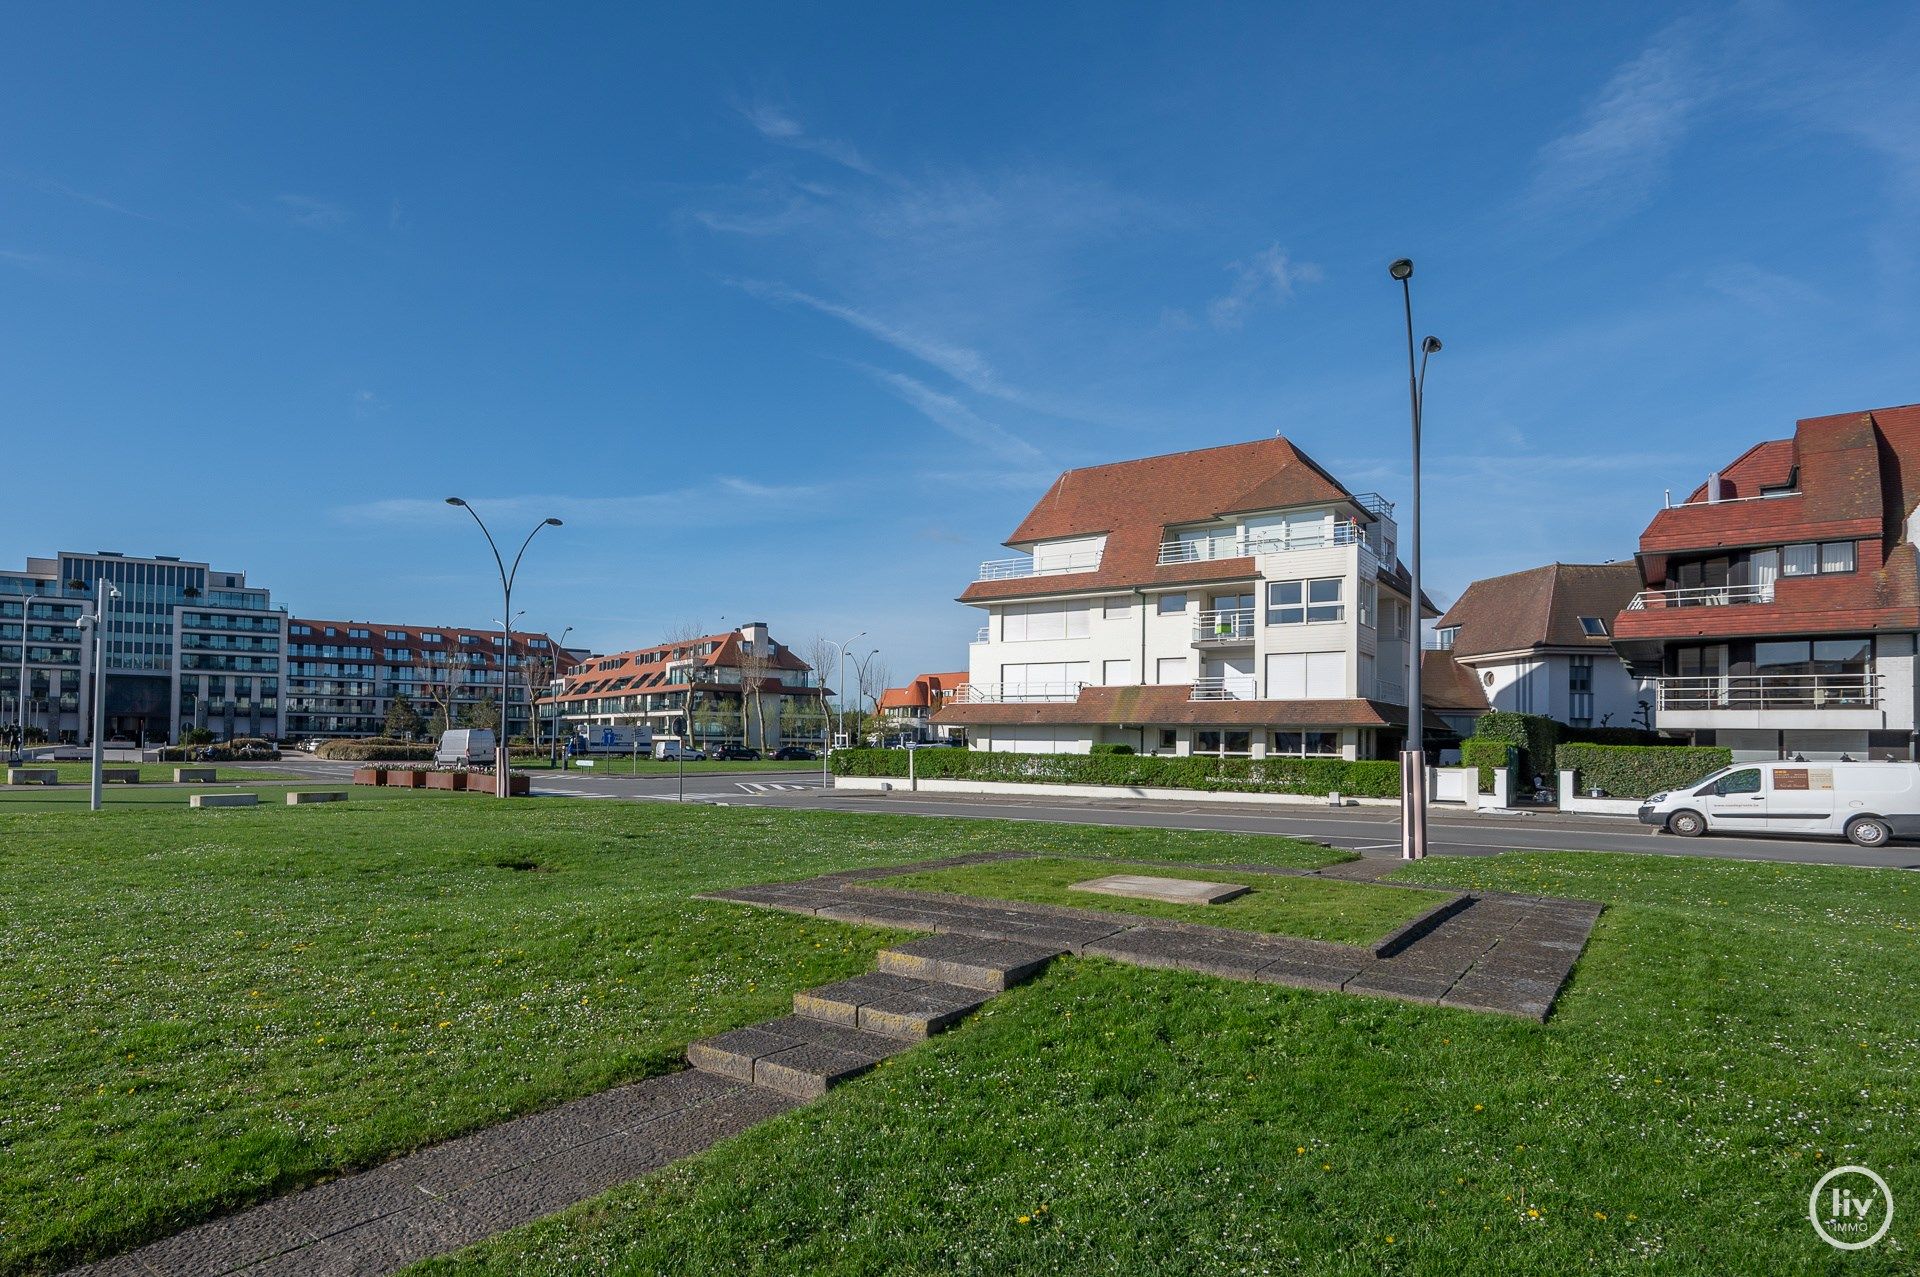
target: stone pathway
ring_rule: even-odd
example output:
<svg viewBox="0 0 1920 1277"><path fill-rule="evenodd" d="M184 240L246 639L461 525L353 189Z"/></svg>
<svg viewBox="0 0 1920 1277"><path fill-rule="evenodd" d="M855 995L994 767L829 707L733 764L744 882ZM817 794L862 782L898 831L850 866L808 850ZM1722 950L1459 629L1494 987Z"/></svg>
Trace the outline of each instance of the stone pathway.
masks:
<svg viewBox="0 0 1920 1277"><path fill-rule="evenodd" d="M875 972L795 994L793 1014L696 1042L686 1052L691 1069L608 1091L500 1125L195 1228L132 1252L69 1272L69 1277L376 1277L538 1219L665 1166L813 1098L963 1019L986 1001L1068 953L1318 990L1335 990L1545 1020L1601 909L1593 902L1499 894L1464 895L1430 889L1434 907L1371 946L1351 946L1079 908L1032 905L878 887L871 880L927 869L1022 857L1026 853L987 853L715 892L698 897L933 934L879 953ZM1323 876L1366 880L1399 866L1388 860L1351 862L1322 871ZM1250 865L1188 865L1168 868L1240 875L1307 875L1315 872Z"/></svg>

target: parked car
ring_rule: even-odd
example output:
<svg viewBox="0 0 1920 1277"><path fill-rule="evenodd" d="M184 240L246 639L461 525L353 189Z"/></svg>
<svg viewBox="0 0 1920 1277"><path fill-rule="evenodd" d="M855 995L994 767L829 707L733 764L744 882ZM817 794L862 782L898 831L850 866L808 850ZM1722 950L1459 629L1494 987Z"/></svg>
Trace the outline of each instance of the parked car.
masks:
<svg viewBox="0 0 1920 1277"><path fill-rule="evenodd" d="M772 756L775 761L802 761L817 760L818 754L810 748L799 746L787 746L775 751Z"/></svg>
<svg viewBox="0 0 1920 1277"><path fill-rule="evenodd" d="M1909 762L1780 762L1735 764L1684 787L1650 796L1638 810L1639 821L1687 838L1713 832L1841 836L1864 848L1884 847L1894 837L1920 837L1920 764Z"/></svg>
<svg viewBox="0 0 1920 1277"><path fill-rule="evenodd" d="M454 729L444 732L435 753L435 765L490 766L496 761L497 744L494 732L489 729Z"/></svg>
<svg viewBox="0 0 1920 1277"><path fill-rule="evenodd" d="M713 756L717 759L731 761L755 761L760 759L761 755L758 750L744 746L724 745L716 749Z"/></svg>
<svg viewBox="0 0 1920 1277"><path fill-rule="evenodd" d="M654 756L658 759L669 761L705 761L708 755L700 749L688 746L676 739L656 740Z"/></svg>
<svg viewBox="0 0 1920 1277"><path fill-rule="evenodd" d="M323 741L319 738L310 738L301 743L301 749L306 752L311 753L316 753Z"/></svg>

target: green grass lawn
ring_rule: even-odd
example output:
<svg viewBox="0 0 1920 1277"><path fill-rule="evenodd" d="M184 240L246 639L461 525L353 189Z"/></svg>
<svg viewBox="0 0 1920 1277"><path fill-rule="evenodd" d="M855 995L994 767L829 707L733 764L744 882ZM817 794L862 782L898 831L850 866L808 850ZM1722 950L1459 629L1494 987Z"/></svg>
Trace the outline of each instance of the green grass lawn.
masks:
<svg viewBox="0 0 1920 1277"><path fill-rule="evenodd" d="M1039 904L1087 908L1253 931L1278 933L1345 944L1369 944L1444 901L1439 894L1325 879L1261 875L1212 875L1205 880L1234 882L1251 888L1245 895L1214 905L1173 904L1069 890L1070 884L1114 873L1193 877L1165 867L1080 858L1043 857L918 872L875 881L872 885L899 889L936 891Z"/></svg>
<svg viewBox="0 0 1920 1277"><path fill-rule="evenodd" d="M575 1274L1208 1274L1913 1273L1920 1244L1920 1133L1914 1120L1920 1064L1920 884L1903 872L1584 853L1427 860L1402 880L1605 899L1610 905L1549 1024L1067 959L958 1028L809 1107L561 1216L421 1267L435 1277ZM1823 1170L1853 1162L1880 1170L1899 1203L1891 1234L1872 1250L1842 1255L1816 1239L1806 1219L1808 1193ZM1118 852L1126 833L1101 835Z"/></svg>
<svg viewBox="0 0 1920 1277"><path fill-rule="evenodd" d="M689 1040L784 1013L794 991L864 971L894 933L691 899L701 890L979 850L1017 849L1161 859L1317 864L1346 857L1302 844L1215 835L961 821L950 827L904 817L562 800L496 804L453 795L356 789L350 804L190 812L180 791L112 788L105 812L86 812L82 789L0 799L0 1051L0 1272L50 1271L478 1126L678 1066Z"/></svg>
<svg viewBox="0 0 1920 1277"><path fill-rule="evenodd" d="M575 767L571 760L562 760L566 765L561 769L579 774L666 776L676 775L683 769L686 774L709 772L810 771L820 773L821 761L776 761L768 759L735 761L716 760L677 762L644 758L638 760L628 757L602 755L593 759L595 766L589 769ZM536 772L552 770L545 756L534 757L517 753L512 758L512 769Z"/></svg>

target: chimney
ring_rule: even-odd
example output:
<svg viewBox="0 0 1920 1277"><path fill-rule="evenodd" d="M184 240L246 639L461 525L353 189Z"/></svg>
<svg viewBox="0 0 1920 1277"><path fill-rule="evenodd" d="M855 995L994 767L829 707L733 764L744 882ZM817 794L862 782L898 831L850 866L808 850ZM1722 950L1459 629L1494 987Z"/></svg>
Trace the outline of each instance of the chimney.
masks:
<svg viewBox="0 0 1920 1277"><path fill-rule="evenodd" d="M740 630L743 640L754 653L764 655L771 651L768 625L762 621L753 621L742 624Z"/></svg>
<svg viewBox="0 0 1920 1277"><path fill-rule="evenodd" d="M1719 472L1715 472L1709 475L1707 483L1707 504L1719 504L1722 499L1722 480Z"/></svg>

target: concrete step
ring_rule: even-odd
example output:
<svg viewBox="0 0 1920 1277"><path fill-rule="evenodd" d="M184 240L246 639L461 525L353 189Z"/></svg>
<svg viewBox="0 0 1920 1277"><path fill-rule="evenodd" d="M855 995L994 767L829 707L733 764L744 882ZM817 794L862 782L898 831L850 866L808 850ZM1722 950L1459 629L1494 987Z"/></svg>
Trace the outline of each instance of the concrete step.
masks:
<svg viewBox="0 0 1920 1277"><path fill-rule="evenodd" d="M991 994L975 989L945 983L907 978L887 973L874 973L795 994L796 1016L907 1042L921 1040L952 1025L987 1001Z"/></svg>
<svg viewBox="0 0 1920 1277"><path fill-rule="evenodd" d="M796 1098L809 1099L823 1095L830 1087L864 1073L881 1059L905 1049L911 1042L792 1015L758 1026L727 1032L689 1045L687 1062L697 1070L764 1087Z"/></svg>
<svg viewBox="0 0 1920 1277"><path fill-rule="evenodd" d="M943 933L884 950L877 955L877 969L880 973L988 992L1000 992L1034 976L1064 949L1013 941L985 939L950 933Z"/></svg>

